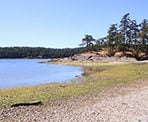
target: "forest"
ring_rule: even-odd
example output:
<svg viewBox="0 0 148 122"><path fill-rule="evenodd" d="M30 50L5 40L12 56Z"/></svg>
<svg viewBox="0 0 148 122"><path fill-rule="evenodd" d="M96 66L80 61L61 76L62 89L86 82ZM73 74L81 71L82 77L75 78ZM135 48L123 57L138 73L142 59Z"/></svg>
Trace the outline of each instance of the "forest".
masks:
<svg viewBox="0 0 148 122"><path fill-rule="evenodd" d="M121 19L120 23L118 24L113 24L109 27L108 31L107 36L98 39L94 39L92 35L85 35L85 36L82 40L82 44L79 45L82 46L86 45L86 50L89 51L97 51L103 49L101 48L105 48L108 49L109 55L112 56L117 52L121 51L123 52L128 51L132 52L134 57L136 58L140 58L139 55L141 53L145 53L143 54L148 55L148 20L146 19L145 19L140 23L138 24L136 20L132 20L129 15L131 14L127 13Z"/></svg>
<svg viewBox="0 0 148 122"><path fill-rule="evenodd" d="M89 51L98 51L104 48L108 50L109 54L108 56L114 56L115 53L121 51L123 52L128 51L132 52L134 57L138 59L138 58L142 58L138 55L141 53L145 53L143 54L148 55L148 20L144 19L141 23L137 23L137 21L130 18L129 13L127 13L122 17L120 22L118 23L120 24L112 24L109 28L106 36L98 39L94 39L92 35L87 35L83 38L79 48L73 48L57 49L38 47L0 47L0 58L58 58L69 57L79 53L81 53Z"/></svg>
<svg viewBox="0 0 148 122"><path fill-rule="evenodd" d="M40 47L1 47L0 50L0 58L61 58L73 56L75 54L81 53L83 48L77 48L69 49L71 48L59 49L46 48Z"/></svg>

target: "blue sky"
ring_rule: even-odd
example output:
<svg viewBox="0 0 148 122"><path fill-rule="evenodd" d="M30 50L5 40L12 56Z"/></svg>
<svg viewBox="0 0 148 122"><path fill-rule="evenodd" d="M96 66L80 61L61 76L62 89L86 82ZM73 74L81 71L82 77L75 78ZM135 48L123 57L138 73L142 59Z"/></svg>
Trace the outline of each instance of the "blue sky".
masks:
<svg viewBox="0 0 148 122"><path fill-rule="evenodd" d="M124 14L129 13L131 18L137 20L137 22L141 22L144 19L148 19L148 0L0 0L0 47L11 46L20 46L43 47L58 48L77 47L81 42L81 40L85 34L89 34L93 35L93 37L97 39L106 35L108 29L111 24L118 23Z"/></svg>

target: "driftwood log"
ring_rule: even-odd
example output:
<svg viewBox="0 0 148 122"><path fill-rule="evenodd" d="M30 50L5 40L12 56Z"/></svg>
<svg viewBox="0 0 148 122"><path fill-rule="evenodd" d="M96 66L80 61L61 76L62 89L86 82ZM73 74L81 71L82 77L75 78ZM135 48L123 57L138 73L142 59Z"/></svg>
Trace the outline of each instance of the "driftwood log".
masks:
<svg viewBox="0 0 148 122"><path fill-rule="evenodd" d="M24 106L31 106L36 105L34 106L38 105L42 105L44 104L40 101L31 101L33 102L21 103L12 104L11 107L15 107Z"/></svg>

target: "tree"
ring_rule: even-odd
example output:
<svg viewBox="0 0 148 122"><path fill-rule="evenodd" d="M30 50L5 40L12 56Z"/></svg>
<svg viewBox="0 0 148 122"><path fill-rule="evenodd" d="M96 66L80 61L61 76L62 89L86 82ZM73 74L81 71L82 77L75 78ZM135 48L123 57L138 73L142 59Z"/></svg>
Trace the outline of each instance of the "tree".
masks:
<svg viewBox="0 0 148 122"><path fill-rule="evenodd" d="M85 35L85 36L82 40L82 44L79 45L81 46L85 46L86 45L87 52L88 51L93 50L93 44L94 46L93 42L95 42L95 39L91 36L93 35Z"/></svg>
<svg viewBox="0 0 148 122"><path fill-rule="evenodd" d="M120 22L120 26L119 24L121 35L122 33L122 44L126 45L127 46L131 41L131 34L130 25L131 19L130 21L129 13L128 13L124 15Z"/></svg>
<svg viewBox="0 0 148 122"><path fill-rule="evenodd" d="M115 46L116 51L123 51L124 47L124 45L122 43L122 35L120 31L118 31L115 44L116 48Z"/></svg>
<svg viewBox="0 0 148 122"><path fill-rule="evenodd" d="M100 49L104 47L105 46L106 38L107 37L102 37L104 38L100 38L95 41L96 44L94 45Z"/></svg>
<svg viewBox="0 0 148 122"><path fill-rule="evenodd" d="M141 27L139 35L141 39L143 45L148 45L148 20L144 19L142 23L140 25Z"/></svg>
<svg viewBox="0 0 148 122"><path fill-rule="evenodd" d="M107 40L108 38L107 46L109 50L109 51L112 55L117 39L117 36L118 32L117 28L117 24L112 24L108 31L108 33Z"/></svg>
<svg viewBox="0 0 148 122"><path fill-rule="evenodd" d="M79 44L82 46L86 45L86 47L89 47L93 45L93 42L96 40L91 36L93 35L85 35L85 36L82 40L82 44Z"/></svg>
<svg viewBox="0 0 148 122"><path fill-rule="evenodd" d="M138 45L139 31L139 24L137 24L136 20L132 20L130 24L130 37L131 39L129 43L129 50L133 52L135 55L136 57L138 54Z"/></svg>
<svg viewBox="0 0 148 122"><path fill-rule="evenodd" d="M130 28L131 34L130 32L131 36L130 34L131 38L131 43L129 44L136 45L137 44L139 32L139 26L136 21L137 20L132 20L130 24Z"/></svg>

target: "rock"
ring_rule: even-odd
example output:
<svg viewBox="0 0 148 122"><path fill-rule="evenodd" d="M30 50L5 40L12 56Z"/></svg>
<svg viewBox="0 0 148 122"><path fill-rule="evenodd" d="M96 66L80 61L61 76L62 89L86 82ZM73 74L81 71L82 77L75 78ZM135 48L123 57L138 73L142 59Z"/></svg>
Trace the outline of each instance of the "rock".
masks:
<svg viewBox="0 0 148 122"><path fill-rule="evenodd" d="M141 57L145 57L146 55L146 53L139 53L139 55L137 56Z"/></svg>
<svg viewBox="0 0 148 122"><path fill-rule="evenodd" d="M114 56L117 57L123 57L124 56L123 52L116 52Z"/></svg>
<svg viewBox="0 0 148 122"><path fill-rule="evenodd" d="M134 57L133 53L131 52L126 52L125 51L124 56L129 57Z"/></svg>
<svg viewBox="0 0 148 122"><path fill-rule="evenodd" d="M133 53L128 51L126 52L116 52L114 56L117 57L134 57Z"/></svg>

